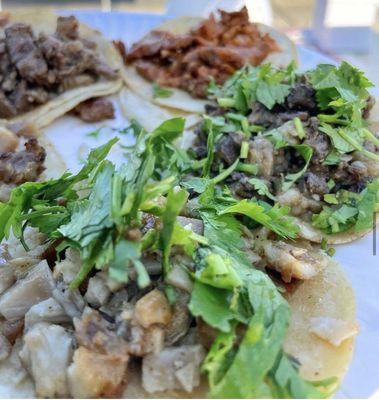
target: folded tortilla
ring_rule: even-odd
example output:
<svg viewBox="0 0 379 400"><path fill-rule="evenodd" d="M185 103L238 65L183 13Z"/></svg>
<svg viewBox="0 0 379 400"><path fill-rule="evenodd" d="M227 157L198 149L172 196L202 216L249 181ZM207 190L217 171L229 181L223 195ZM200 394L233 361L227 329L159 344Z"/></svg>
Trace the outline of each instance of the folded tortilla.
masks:
<svg viewBox="0 0 379 400"><path fill-rule="evenodd" d="M41 129L49 125L56 119L65 114L74 108L80 103L90 98L109 95L118 91L122 85L122 77L113 81L102 78L93 84L87 86L77 87L66 91L50 100L45 104L36 107L30 111L21 114L13 118L0 120L0 125L13 127L17 130L21 129L25 126L31 125L36 129ZM46 12L41 12L35 11L26 11L6 13L1 13L8 23L15 23L19 22L31 25L35 35L43 32L47 34L53 34L56 28L57 14ZM111 43L105 39L101 33L81 23L79 26L80 37L95 42L97 46L96 50L100 57L112 68L116 70L121 70L122 62L120 55Z"/></svg>
<svg viewBox="0 0 379 400"><path fill-rule="evenodd" d="M194 98L188 93L181 89L171 88L172 94L170 97L160 98L153 98L153 87L154 83L147 80L140 76L133 65L122 67L121 74L127 86L136 93L147 100L160 106L173 108L179 110L189 113L203 113L206 100ZM257 24L261 33L268 33L277 43L281 51L270 54L263 62L271 62L275 65L281 66L285 66L293 60L298 60L297 51L293 42L286 36L272 28L262 24ZM190 17L182 17L165 22L154 30L167 31L176 35L184 34L198 25L202 22L202 18Z"/></svg>

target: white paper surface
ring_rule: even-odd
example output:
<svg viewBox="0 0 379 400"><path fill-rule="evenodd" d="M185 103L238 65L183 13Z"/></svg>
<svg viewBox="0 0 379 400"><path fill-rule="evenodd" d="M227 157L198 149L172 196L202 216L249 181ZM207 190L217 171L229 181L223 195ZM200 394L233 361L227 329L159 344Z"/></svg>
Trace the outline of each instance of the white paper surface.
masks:
<svg viewBox="0 0 379 400"><path fill-rule="evenodd" d="M345 270L355 291L357 302L357 315L360 326L360 332L357 338L354 358L340 390L337 394L336 398L365 398L373 396L379 389L379 267L378 256L373 256L373 235L371 233L362 239L346 245L337 246L335 257ZM74 171L79 168L81 159L85 158L90 148L95 147L107 141L114 136L115 132L109 127L122 128L128 125L128 121L122 117L118 106L117 109L117 119L105 123L109 126L101 131L97 139L87 134L106 124L85 124L76 118L66 116L53 123L46 131L47 135L61 153L68 168ZM74 12L80 19L101 31L110 39L122 39L128 44L132 43L161 22L165 17L157 15L117 13L81 12ZM334 63L329 58L299 46L300 64L301 68L305 70L315 67L319 63ZM121 162L123 150L117 145L111 154L112 161ZM120 135L120 142L126 145L132 144L134 138L124 135ZM113 100L117 106L117 96L113 96Z"/></svg>

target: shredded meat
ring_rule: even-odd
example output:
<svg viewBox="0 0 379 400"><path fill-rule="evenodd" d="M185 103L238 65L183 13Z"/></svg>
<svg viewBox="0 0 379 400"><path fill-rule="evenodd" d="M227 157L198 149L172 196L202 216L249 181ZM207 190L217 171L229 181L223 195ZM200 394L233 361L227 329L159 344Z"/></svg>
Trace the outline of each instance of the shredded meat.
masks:
<svg viewBox="0 0 379 400"><path fill-rule="evenodd" d="M93 98L79 104L73 111L74 115L78 116L81 119L86 122L98 122L107 119L113 119L115 111L112 103L110 100L103 98Z"/></svg>
<svg viewBox="0 0 379 400"><path fill-rule="evenodd" d="M150 81L154 81L161 85L181 88L186 90L196 97L205 97L208 84L212 78L220 85L233 73L247 63L258 65L271 53L279 50L277 44L268 34L262 35L256 24L250 23L246 7L239 11L230 13L220 10L220 20L216 20L213 14L198 27L192 30L188 34L175 36L168 32L154 31L138 42L133 45L129 52L125 54L122 49L118 46L126 64L134 63L139 74Z"/></svg>
<svg viewBox="0 0 379 400"><path fill-rule="evenodd" d="M43 147L39 145L37 139L31 139L25 143L25 150L13 153L14 152L6 152L0 155L0 182L19 184L29 181L36 181L41 173L43 172L44 168L43 164L46 157L46 153Z"/></svg>
<svg viewBox="0 0 379 400"><path fill-rule="evenodd" d="M5 36L0 42L0 118L10 118L32 109L37 106L45 103L58 94L76 87L89 85L101 78L112 80L117 78L118 74L101 59L96 52L96 43L79 38L79 24L75 17L57 17L57 26L55 34L51 35L41 33L36 38L31 26L23 23L17 23L9 25L4 30Z"/></svg>

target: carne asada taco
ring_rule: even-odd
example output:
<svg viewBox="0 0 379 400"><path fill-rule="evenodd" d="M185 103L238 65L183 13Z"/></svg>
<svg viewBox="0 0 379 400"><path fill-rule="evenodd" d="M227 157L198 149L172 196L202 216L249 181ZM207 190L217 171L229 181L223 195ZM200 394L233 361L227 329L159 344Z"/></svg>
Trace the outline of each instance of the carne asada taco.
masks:
<svg viewBox="0 0 379 400"><path fill-rule="evenodd" d="M246 64L259 65L262 61L271 62L277 65L286 65L292 60L297 58L295 46L288 38L269 27L263 25L249 22L248 9L244 8L238 12L230 12L221 11L219 20L212 14L208 19L204 20L197 18L180 18L169 21L151 32L138 42L134 44L128 52L124 52L124 61L126 66L122 71L123 77L126 83L133 91L150 101L165 107L169 107L188 112L202 113L204 110L207 87L212 79L220 85L235 72Z"/></svg>
<svg viewBox="0 0 379 400"><path fill-rule="evenodd" d="M291 63L287 68L278 69L269 63L256 67L247 66L236 73L222 86L212 85L209 90L213 103L207 107L207 116L195 132L195 141L190 152L202 167L188 174L198 180L195 190L199 190L199 180L212 179L221 174L227 178L221 182L227 185L235 198L242 199L255 199L288 207L296 218L301 237L315 242L342 243L354 240L373 228L375 212L379 203L379 138L370 125L369 115L375 114L371 109L374 102L367 89L373 85L361 72L344 61L340 66L320 65L314 70L299 74Z"/></svg>
<svg viewBox="0 0 379 400"><path fill-rule="evenodd" d="M3 265L0 271L0 340L4 343L0 368L0 387L4 396L93 398L100 397L203 397L207 394L215 398L317 398L330 396L342 379L350 360L356 331L354 295L341 270L325 253L306 243L289 241L297 236L298 229L285 208L253 200L236 200L227 188L217 186L215 181L206 181L200 195L179 186L183 173L193 161L174 143L183 133L184 121L181 117L166 121L149 133L135 126L136 144L127 152L128 163L118 168L105 158L117 139L91 151L86 162L75 176L67 172L62 177L45 182L26 183L13 190L9 202L0 204L0 254ZM245 218L237 216L246 211Z"/></svg>
<svg viewBox="0 0 379 400"><path fill-rule="evenodd" d="M98 32L78 22L74 16L63 17L43 12L12 12L3 13L0 44L0 64L1 74L0 101L0 118L3 124L18 129L26 125L32 125L38 129L44 127L82 102L93 97L104 96L115 92L123 85L119 73L122 61L116 49Z"/></svg>

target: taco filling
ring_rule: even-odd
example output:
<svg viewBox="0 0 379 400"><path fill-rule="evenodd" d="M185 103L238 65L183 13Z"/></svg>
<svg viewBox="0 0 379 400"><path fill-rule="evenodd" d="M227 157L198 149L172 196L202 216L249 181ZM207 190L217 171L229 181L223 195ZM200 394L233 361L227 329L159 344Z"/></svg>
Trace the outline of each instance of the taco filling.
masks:
<svg viewBox="0 0 379 400"><path fill-rule="evenodd" d="M269 64L256 67L247 66L239 71L222 86L210 85L209 96L215 101L207 107L207 114L203 122L197 129L194 147L190 151L199 164L198 171L189 174L187 186L198 192L202 190L201 183L207 180L216 180L223 174L222 184L226 184L236 199L254 199L289 207L293 215L321 230L326 234L340 233L352 229L356 232L372 229L374 213L378 205L379 181L379 138L370 129L368 119L374 100L366 89L373 85L361 72L345 62L338 67L322 64L314 70L303 73L296 72L293 64L284 69L278 69Z"/></svg>
<svg viewBox="0 0 379 400"><path fill-rule="evenodd" d="M236 71L248 63L252 65L259 65L269 54L281 50L274 39L268 34L262 34L256 24L249 22L248 9L244 8L237 12L229 12L221 11L219 20L212 14L197 27L191 30L187 34L175 35L166 31L153 31L141 40L133 45L129 51L124 54L124 60L126 64L133 64L140 75L149 81L154 82L158 85L184 89L195 97L202 98L206 97L208 85L212 79L221 84Z"/></svg>
<svg viewBox="0 0 379 400"><path fill-rule="evenodd" d="M318 377L316 383L300 377L302 363L287 351L292 339L285 336L291 320L291 293L296 291L295 283L291 288L285 282L310 282L329 270L327 254L306 244L288 240L296 238L298 230L286 209L252 200L235 200L228 191L208 182L199 196L178 186L179 170L189 159L174 143L185 127L182 117L167 121L148 134L135 125L136 145L128 149L128 164L117 168L105 158L116 139L92 151L79 173L44 182L26 183L13 190L9 202L0 204L1 269L0 274L1 353L0 368L5 368L12 377L5 381L0 373L1 386L25 397L67 397L82 398L118 396L135 397L165 396L172 397L205 397L206 390L213 398L320 398L330 394L345 371L347 361L332 374L338 378L324 380L323 363L311 377ZM317 344L338 359L340 352L351 354L351 338L357 333L353 315L333 306L333 300L329 294L326 309L337 310L339 314L331 316L319 311L306 316L314 319L311 326L303 325L299 330L311 339L317 334ZM323 304L319 290L306 296L315 296L318 305ZM245 219L238 216L242 209L249 210ZM298 340L294 349L303 348Z"/></svg>
<svg viewBox="0 0 379 400"><path fill-rule="evenodd" d="M109 80L114 80L118 78L117 72L107 65L97 53L96 43L89 40L80 38L79 24L74 16L68 17L58 17L56 31L53 35L41 33L37 36L33 31L33 27L24 23L10 23L4 27L4 37L0 39L0 118L12 118L46 103L53 98L71 89L90 85L102 79Z"/></svg>

